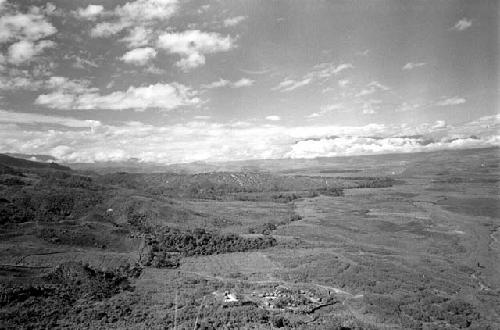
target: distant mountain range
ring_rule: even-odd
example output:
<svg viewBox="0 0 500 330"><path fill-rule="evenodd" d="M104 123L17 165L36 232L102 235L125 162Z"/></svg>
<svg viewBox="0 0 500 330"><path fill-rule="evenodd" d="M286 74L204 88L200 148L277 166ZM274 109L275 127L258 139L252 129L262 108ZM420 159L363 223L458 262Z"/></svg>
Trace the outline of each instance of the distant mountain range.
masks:
<svg viewBox="0 0 500 330"><path fill-rule="evenodd" d="M368 155L351 156L321 157L309 159L265 159L218 162L198 162L175 164L142 163L136 159L131 159L126 161L86 163L65 163L66 167L55 163L57 159L49 155L17 154L11 153L0 155L0 164L3 164L2 157L6 163L15 161L25 165L11 165L19 167L41 167L60 169L88 170L103 174L118 172L141 173L163 173L168 172L173 173L186 174L216 172L270 172L295 173L305 169L316 171L320 173L356 173L363 169L359 164L364 164L368 168L382 160L398 163L411 160L414 154L450 154L470 152L475 149L463 149L459 150L452 150L429 152ZM496 147L480 148L481 149L500 149Z"/></svg>

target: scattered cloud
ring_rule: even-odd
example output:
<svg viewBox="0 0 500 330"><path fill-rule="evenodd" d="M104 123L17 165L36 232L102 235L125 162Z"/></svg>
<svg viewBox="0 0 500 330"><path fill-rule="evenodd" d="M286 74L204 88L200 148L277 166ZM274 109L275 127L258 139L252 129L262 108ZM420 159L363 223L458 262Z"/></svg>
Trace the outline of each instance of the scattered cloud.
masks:
<svg viewBox="0 0 500 330"><path fill-rule="evenodd" d="M323 114L329 112L337 111L341 110L345 110L345 108L343 104L341 103L332 103L334 104L330 104L322 106L320 114Z"/></svg>
<svg viewBox="0 0 500 330"><path fill-rule="evenodd" d="M385 91L389 91L390 89L391 88L387 86L378 82L379 81L372 81L366 86L379 89Z"/></svg>
<svg viewBox="0 0 500 330"><path fill-rule="evenodd" d="M233 42L230 36L223 36L217 33L211 32L205 32L198 30L188 30L183 32L165 33L159 36L158 39L157 46L172 53L181 55L181 59L177 63L178 66L184 70L189 70L205 64L205 54L208 54L227 51L234 47Z"/></svg>
<svg viewBox="0 0 500 330"><path fill-rule="evenodd" d="M321 115L321 113L317 112L313 112L315 113L311 113L311 114L306 116L306 118L310 119L320 117Z"/></svg>
<svg viewBox="0 0 500 330"><path fill-rule="evenodd" d="M369 89L364 89L357 93L356 96L359 97L365 96L373 94L376 90L375 88L367 88Z"/></svg>
<svg viewBox="0 0 500 330"><path fill-rule="evenodd" d="M313 77L322 78L328 78L332 76L332 75L336 75L347 69L352 69L355 67L350 63L344 63L336 65L333 63L322 63L315 66L314 65L314 70L309 74Z"/></svg>
<svg viewBox="0 0 500 330"><path fill-rule="evenodd" d="M37 14L41 14L49 16L60 16L64 15L64 11L63 10L56 7L57 6L50 2L47 2L44 7L40 6L32 6L30 9L30 13L37 15ZM1 11L1 7L0 5L0 9Z"/></svg>
<svg viewBox="0 0 500 330"><path fill-rule="evenodd" d="M462 31L467 29L471 27L472 25L472 20L470 20L466 18L461 18L451 29L453 30Z"/></svg>
<svg viewBox="0 0 500 330"><path fill-rule="evenodd" d="M437 120L433 126L432 127L432 128L437 129L439 129L447 127L446 121L442 120Z"/></svg>
<svg viewBox="0 0 500 330"><path fill-rule="evenodd" d="M129 51L122 56L120 59L126 63L132 64L140 66L144 66L146 64L152 59L156 57L157 53L155 49L150 47L147 47L143 48L137 48Z"/></svg>
<svg viewBox="0 0 500 330"><path fill-rule="evenodd" d="M156 20L162 20L170 18L178 9L178 0L137 0L132 2L128 2L122 6L117 7L115 10L115 14L123 20L135 22L140 22Z"/></svg>
<svg viewBox="0 0 500 330"><path fill-rule="evenodd" d="M224 32L235 26L253 29L255 24L245 24L255 18L244 8L243 16L231 17L226 9L219 10L219 5L184 4L177 0L86 1L81 5L58 0L58 7L46 1L30 1L0 0L0 78L1 102L11 110L0 110L0 149L50 153L65 160L121 160L137 156L143 160L169 162L258 158L305 157L363 153L400 152L479 146L498 145L498 117L487 116L460 127L453 127L454 123L464 120L471 113L447 111L439 105L451 107L474 101L478 114L490 113L495 95L491 90L477 91L481 84L463 92L466 98L454 94L456 80L440 85L419 75L410 85L395 86L408 71L427 66L425 56L387 62L390 50L380 48L368 62L369 50L337 52L333 49L310 49L312 57L332 60L306 67L301 53L290 48L297 63L275 63L275 44L258 43L265 48L251 54L246 52L250 39ZM244 96L242 106L268 108L272 102L296 115L310 106L310 113L303 118L292 116L282 119L273 113L254 119L251 110L244 114L227 111L239 93L228 93L229 89L243 88L257 84L254 74L262 85L269 84L277 93L251 88L260 98L257 103ZM386 123L354 127L339 127L326 124L323 115L330 114L341 123L353 119L339 112L366 113L358 120L368 122L371 114L381 113L376 119ZM208 116L174 111L167 116L155 110L170 110L185 106L195 106L199 110L212 94L220 107L212 109L214 118L228 121L217 123ZM393 119L419 123L428 116L420 110L434 106L433 116L443 119L416 126L425 139L406 134L414 127L392 124L394 112L408 112ZM461 32L470 28L487 29L487 21L457 17L445 27ZM210 63L209 54L227 52L238 46L244 48L196 74L177 71L176 66L185 71ZM369 77L396 69L400 76L389 75L379 82ZM275 17L272 21L280 25L289 24L292 29L297 27L292 19ZM439 90L441 97L429 99L432 95L421 90L421 86ZM121 122L116 119L129 117L155 123ZM109 110L130 110L118 117L103 113ZM297 126L306 118L320 118L310 126ZM436 67L437 74L448 75L449 67ZM307 144L302 139L317 138L317 143ZM217 93L208 93L211 88L227 88ZM57 117L51 109L67 110ZM288 47L295 40L283 40L283 47ZM143 115L130 112L155 109ZM107 40L97 40L89 37L114 37ZM353 36L360 46L363 36ZM488 63L482 63L485 73L490 67ZM200 92L189 87L193 82ZM277 114L284 114L283 109L275 109ZM319 97L321 90L331 92ZM124 63L140 66L134 69ZM210 26L218 30L204 31ZM92 118L100 120L84 120L76 118ZM313 31L325 34L329 30ZM84 79L65 78L70 77L88 77ZM339 133L339 139L330 138Z"/></svg>
<svg viewBox="0 0 500 330"><path fill-rule="evenodd" d="M60 125L73 128L93 128L101 125L100 121L92 120L82 120L64 117L56 116L41 115L34 113L23 113L1 110L0 111L0 123L28 124L32 125L35 124L53 124Z"/></svg>
<svg viewBox="0 0 500 330"><path fill-rule="evenodd" d="M415 63L413 62L407 62L402 68L402 70L411 70L420 67L424 66L427 64L424 62L419 62Z"/></svg>
<svg viewBox="0 0 500 330"><path fill-rule="evenodd" d="M19 89L32 90L37 90L43 85L43 81L39 80L34 80L29 77L21 76L14 77L9 77L5 78L0 76L0 90L15 90Z"/></svg>
<svg viewBox="0 0 500 330"><path fill-rule="evenodd" d="M312 79L313 78L305 78L305 79L297 81L292 79L286 79L281 82L276 86L271 89L273 90L278 90L282 92L288 92L307 85L311 83Z"/></svg>
<svg viewBox="0 0 500 330"><path fill-rule="evenodd" d="M146 162L173 163L200 161L217 161L270 158L308 158L351 155L443 150L500 145L497 133L500 123L500 116L488 116L469 123L459 129L439 122L421 124L417 126L399 125L368 124L363 126L285 126L276 121L273 125L265 124L251 124L246 122L222 123L199 120L178 124L155 126L137 122L128 122L118 125L108 125L77 120L73 123L67 118L47 116L28 115L24 118L18 114L14 115L3 112L0 116L0 152L41 153L51 155L63 161L72 162L120 161L134 157ZM55 122L64 125L74 125L75 129L41 129L39 124L19 128L15 123ZM81 128L91 126L92 130L82 130Z"/></svg>
<svg viewBox="0 0 500 330"><path fill-rule="evenodd" d="M197 13L200 14L201 14L209 10L210 8L210 4L206 4L199 7L201 8L198 8Z"/></svg>
<svg viewBox="0 0 500 330"><path fill-rule="evenodd" d="M296 89L310 84L317 81L321 82L325 82L333 76L340 74L344 70L355 68L351 63L333 64L335 63L321 63L314 66L312 70L306 74L300 79L295 79L287 78L282 81L277 85L270 90L278 90L283 92L287 92L292 91Z"/></svg>
<svg viewBox="0 0 500 330"><path fill-rule="evenodd" d="M35 14L31 13L25 14L16 12L10 15L3 13L0 17L0 43L3 43L16 40L20 40L35 41L55 34L57 30L51 23L47 21L45 16L41 14Z"/></svg>
<svg viewBox="0 0 500 330"><path fill-rule="evenodd" d="M375 114L380 109L380 105L382 102L381 100L375 99L371 99L363 102L361 107L363 114Z"/></svg>
<svg viewBox="0 0 500 330"><path fill-rule="evenodd" d="M22 89L31 90L35 91L44 87L51 89L58 88L63 88L66 90L88 90L88 86L91 82L84 80L70 80L66 78L60 77L51 77L47 79L36 79L27 73L23 73L25 74L12 77L8 77L7 80L0 76L0 89L5 90L9 90Z"/></svg>
<svg viewBox="0 0 500 330"><path fill-rule="evenodd" d="M76 109L83 110L97 109L110 110L117 110L132 109L138 111L143 111L149 108L156 108L162 110L171 110L184 105L191 105L199 103L200 100L196 97L196 93L189 88L181 84L176 83L166 84L157 83L148 86L138 87L131 86L125 91L116 91L109 94L101 95L95 89L91 89L84 86L80 89L68 89L65 87L56 87L56 90L48 94L39 95L35 101L36 104L52 108L64 110Z"/></svg>
<svg viewBox="0 0 500 330"><path fill-rule="evenodd" d="M232 83L228 80L226 80L221 78L221 79L218 80L208 84L205 84L201 85L202 88L209 89L219 88L228 86Z"/></svg>
<svg viewBox="0 0 500 330"><path fill-rule="evenodd" d="M237 25L246 19L246 17L244 16L235 16L237 17L228 18L223 21L223 25L226 27L231 27Z"/></svg>
<svg viewBox="0 0 500 330"><path fill-rule="evenodd" d="M343 103L334 103L330 104L327 104L320 107L320 111L319 112L315 112L311 114L306 116L306 118L311 119L323 116L326 114L334 112L347 112L349 111Z"/></svg>
<svg viewBox="0 0 500 330"><path fill-rule="evenodd" d="M79 8L76 12L77 17L82 19L93 20L97 18L99 16L104 13L104 7L101 5L95 5L91 4L84 8Z"/></svg>
<svg viewBox="0 0 500 330"><path fill-rule="evenodd" d="M399 107L395 109L395 112L404 112L413 111L418 109L422 107L422 105L415 103L403 102Z"/></svg>
<svg viewBox="0 0 500 330"><path fill-rule="evenodd" d="M466 102L466 99L461 97L456 96L456 97L449 98L436 102L436 105L441 106L449 106L458 105L462 104Z"/></svg>
<svg viewBox="0 0 500 330"><path fill-rule="evenodd" d="M200 86L205 89L210 89L226 87L237 88L248 87L253 85L255 81L247 78L242 78L236 81L232 82L221 78L221 79L218 80L208 84L204 84Z"/></svg>
<svg viewBox="0 0 500 330"><path fill-rule="evenodd" d="M367 137L345 136L346 137L326 138L315 140L310 140L300 141L293 146L291 151L286 155L292 158L304 158L329 157L351 155L364 155L390 153L405 153L410 152L433 151L447 149L453 149L470 148L496 145L500 142L490 137L482 139L476 139L468 136L452 139L445 138L439 139L429 139L425 137L393 137L373 138Z"/></svg>
<svg viewBox="0 0 500 330"><path fill-rule="evenodd" d="M367 49L363 51L356 52L356 55L361 56L368 56L370 52L370 51L371 50Z"/></svg>
<svg viewBox="0 0 500 330"><path fill-rule="evenodd" d="M17 65L28 63L32 61L36 56L42 53L44 49L54 47L55 43L50 40L40 40L53 35L57 32L57 29L49 22L45 16L46 10L38 7L32 7L28 13L23 13L13 9L13 7L4 11L0 17L0 44L11 43L8 49L8 57L2 56L3 61L7 61L12 64ZM55 10L52 5L48 10L52 8Z"/></svg>
<svg viewBox="0 0 500 330"><path fill-rule="evenodd" d="M135 48L147 45L150 43L151 37L153 34L153 30L142 26L137 26L135 27L129 31L128 35L121 39L120 41L127 43L129 48Z"/></svg>
<svg viewBox="0 0 500 330"><path fill-rule="evenodd" d="M114 10L110 11L107 16L113 18L109 21L98 23L91 31L91 36L96 37L108 37L116 34L127 28L150 25L155 22L167 20L177 12L179 6L177 0L135 0L137 1L128 2L121 6L117 6Z"/></svg>
<svg viewBox="0 0 500 330"><path fill-rule="evenodd" d="M43 40L36 42L31 41L27 40L21 40L11 45L8 50L8 61L13 64L17 65L27 63L31 61L38 55L44 51L44 49L49 48L55 47L55 42L48 40Z"/></svg>
<svg viewBox="0 0 500 330"><path fill-rule="evenodd" d="M99 66L96 61L93 60L88 58L84 58L79 56L74 55L72 56L65 57L68 59L73 59L74 61L73 65L71 65L75 68L84 69L91 67L95 68L99 67Z"/></svg>
<svg viewBox="0 0 500 330"><path fill-rule="evenodd" d="M334 103L323 105L321 106L319 112L315 112L311 114L306 116L306 118L310 119L320 117L333 112L337 113L342 112L349 112L350 110L345 104L341 102L336 102L338 103Z"/></svg>
<svg viewBox="0 0 500 330"><path fill-rule="evenodd" d="M239 80L234 82L232 85L232 87L237 88L248 87L253 85L255 81L247 78L243 78Z"/></svg>
<svg viewBox="0 0 500 330"><path fill-rule="evenodd" d="M354 96L359 97L361 97L370 95L378 91L388 91L391 89L387 86L382 84L377 81L372 81L365 86L368 87L364 89L359 92Z"/></svg>
<svg viewBox="0 0 500 330"><path fill-rule="evenodd" d="M338 85L341 87L345 87L350 84L350 81L347 79L342 79L338 81Z"/></svg>
<svg viewBox="0 0 500 330"><path fill-rule="evenodd" d="M45 81L45 85L50 89L55 89L69 92L74 93L82 93L95 92L99 89L89 87L91 83L89 80L82 79L78 80L71 80L65 77L57 76L53 76Z"/></svg>
<svg viewBox="0 0 500 330"><path fill-rule="evenodd" d="M240 69L239 70L241 71L248 74L259 75L267 73L271 71L270 69L256 70Z"/></svg>
<svg viewBox="0 0 500 330"><path fill-rule="evenodd" d="M92 37L109 37L118 33L129 26L130 25L123 23L125 22L116 22L112 23L108 22L102 22L97 24L93 29L92 27L91 33L90 33Z"/></svg>
<svg viewBox="0 0 500 330"><path fill-rule="evenodd" d="M211 118L211 116L205 115L198 115L193 117L195 118L193 119L200 120L207 120Z"/></svg>

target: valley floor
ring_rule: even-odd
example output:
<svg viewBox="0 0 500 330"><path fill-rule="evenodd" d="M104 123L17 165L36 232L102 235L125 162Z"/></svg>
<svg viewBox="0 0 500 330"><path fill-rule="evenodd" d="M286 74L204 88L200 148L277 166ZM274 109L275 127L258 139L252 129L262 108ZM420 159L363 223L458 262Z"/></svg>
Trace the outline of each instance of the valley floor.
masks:
<svg viewBox="0 0 500 330"><path fill-rule="evenodd" d="M389 176L396 181L390 187L370 188L344 186L343 195L319 193L309 195L294 189L297 196L285 201L274 195L275 200L244 200L256 197L206 199L189 197L147 198L132 189L123 190L100 207L114 213L109 221L82 216L75 224L50 224L84 243L59 242L57 234L49 239L39 233L40 222L26 222L4 227L0 244L0 279L3 283L0 301L0 328L39 328L52 327L122 329L156 329L237 328L260 329L289 328L314 329L500 329L500 242L499 157L497 148L457 152L406 155L375 162L369 161L357 165L355 176L374 177ZM155 210L148 220L156 226L166 226L180 230L203 228L237 236L240 243L264 237L275 240L267 247L251 249L235 249L236 243L229 243L225 253L184 254L176 266L156 267L142 262L148 250L148 231L140 232L127 229L126 201L137 200L142 210ZM343 179L331 169L344 169L341 161L323 165L321 181L329 168L328 180L339 183ZM303 168L284 176L319 177L318 168ZM92 245L81 239L82 231L80 226L86 226L86 233L92 233ZM66 303L64 316L48 306ZM162 236L158 234L149 241L159 240L160 252ZM109 233L101 238L95 233ZM55 296L49 290L59 290Z"/></svg>

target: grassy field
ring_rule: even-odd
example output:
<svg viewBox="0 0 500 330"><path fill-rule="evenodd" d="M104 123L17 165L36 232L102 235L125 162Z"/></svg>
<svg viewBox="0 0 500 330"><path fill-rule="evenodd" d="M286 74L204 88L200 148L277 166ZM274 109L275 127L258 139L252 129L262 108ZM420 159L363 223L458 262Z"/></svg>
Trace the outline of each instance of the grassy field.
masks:
<svg viewBox="0 0 500 330"><path fill-rule="evenodd" d="M147 329L245 328L262 329L285 328L316 329L500 329L500 270L499 149L478 149L433 153L317 159L309 161L266 161L251 165L261 172L228 172L232 167L246 164L227 164L223 171L198 174L161 173L143 174L79 172L63 167L50 167L2 158L0 180L1 235L0 250L0 328L82 328ZM271 171L263 173L265 165Z"/></svg>

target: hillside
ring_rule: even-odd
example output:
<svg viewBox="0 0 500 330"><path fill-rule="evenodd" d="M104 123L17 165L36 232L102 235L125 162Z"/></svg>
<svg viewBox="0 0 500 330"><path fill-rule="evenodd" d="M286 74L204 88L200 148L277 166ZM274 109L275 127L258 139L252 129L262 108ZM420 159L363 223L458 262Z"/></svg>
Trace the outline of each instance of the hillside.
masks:
<svg viewBox="0 0 500 330"><path fill-rule="evenodd" d="M32 168L41 169L52 169L59 170L70 171L72 168L55 163L43 163L29 160L20 158L13 157L5 154L0 154L0 165L11 167L27 168L28 169Z"/></svg>

